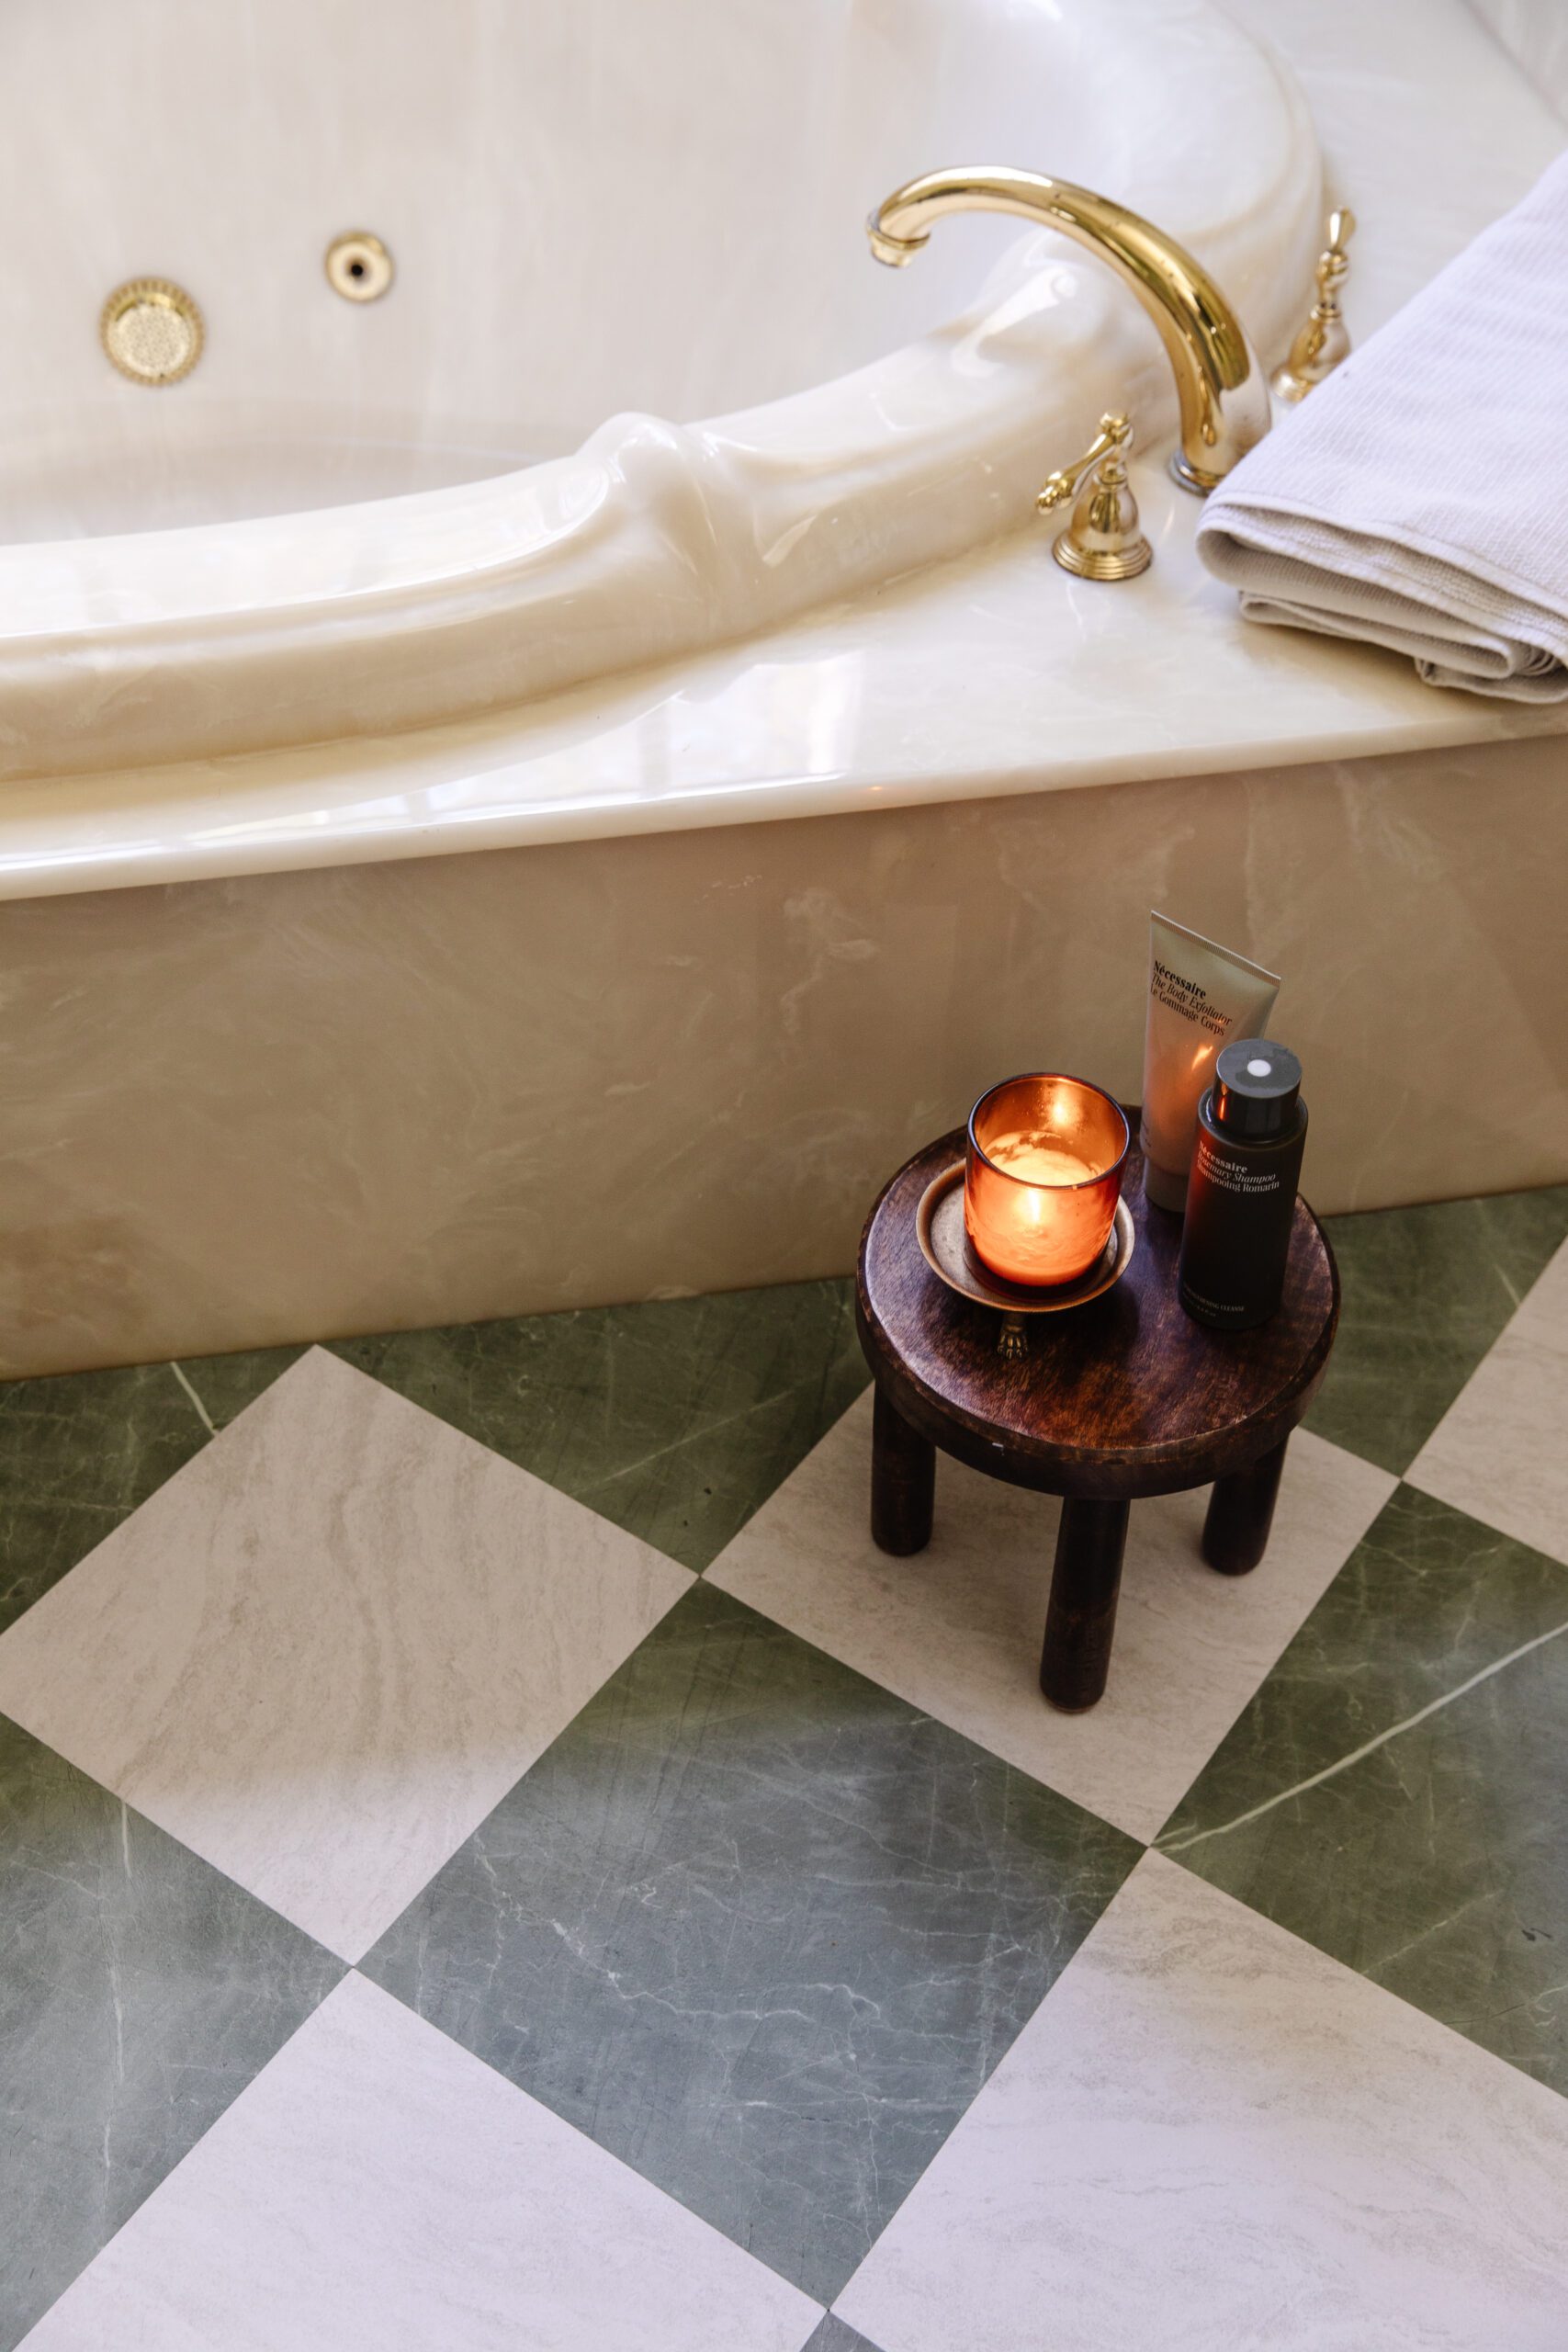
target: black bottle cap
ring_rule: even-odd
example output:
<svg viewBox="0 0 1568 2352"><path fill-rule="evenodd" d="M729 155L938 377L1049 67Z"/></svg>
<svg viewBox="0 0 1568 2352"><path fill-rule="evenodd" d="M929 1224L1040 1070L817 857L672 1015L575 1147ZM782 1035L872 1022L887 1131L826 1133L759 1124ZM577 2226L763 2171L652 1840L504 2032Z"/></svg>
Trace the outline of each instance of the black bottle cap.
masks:
<svg viewBox="0 0 1568 2352"><path fill-rule="evenodd" d="M1234 1042L1224 1048L1216 1059L1212 1116L1224 1132L1256 1140L1292 1133L1298 1123L1297 1105L1303 1069L1291 1050L1266 1039L1252 1038Z"/></svg>

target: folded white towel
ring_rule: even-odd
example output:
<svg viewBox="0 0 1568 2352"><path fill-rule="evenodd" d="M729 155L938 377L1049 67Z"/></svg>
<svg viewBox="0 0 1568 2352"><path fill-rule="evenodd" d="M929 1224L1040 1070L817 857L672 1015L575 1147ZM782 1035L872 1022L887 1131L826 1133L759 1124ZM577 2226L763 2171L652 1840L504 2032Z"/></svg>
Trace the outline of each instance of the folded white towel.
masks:
<svg viewBox="0 0 1568 2352"><path fill-rule="evenodd" d="M1382 644L1411 655L1429 683L1527 701L1568 698L1568 153L1563 155L1517 209L1492 226L1272 431L1211 496L1199 526L1198 548L1210 570L1239 589L1246 617Z"/></svg>

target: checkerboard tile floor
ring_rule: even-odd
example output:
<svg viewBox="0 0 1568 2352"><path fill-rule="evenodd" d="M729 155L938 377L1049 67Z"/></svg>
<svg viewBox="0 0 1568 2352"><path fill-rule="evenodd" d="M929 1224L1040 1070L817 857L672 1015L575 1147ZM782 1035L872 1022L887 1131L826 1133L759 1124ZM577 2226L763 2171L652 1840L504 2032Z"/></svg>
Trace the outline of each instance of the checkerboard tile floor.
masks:
<svg viewBox="0 0 1568 2352"><path fill-rule="evenodd" d="M508 2352L916 2352L1110 2347L1568 2347L1568 1190L1337 1220L1346 1314L1330 1381L1293 1448L1270 1555L1249 1580L1214 1578L1196 1560L1201 1496L1136 1509L1110 1694L1088 1717L1049 1714L1033 1685L1053 1508L942 1464L931 1552L891 1563L866 1540L867 1413L846 1287L834 1283L14 1385L0 1395L0 2344L44 2351Z"/></svg>

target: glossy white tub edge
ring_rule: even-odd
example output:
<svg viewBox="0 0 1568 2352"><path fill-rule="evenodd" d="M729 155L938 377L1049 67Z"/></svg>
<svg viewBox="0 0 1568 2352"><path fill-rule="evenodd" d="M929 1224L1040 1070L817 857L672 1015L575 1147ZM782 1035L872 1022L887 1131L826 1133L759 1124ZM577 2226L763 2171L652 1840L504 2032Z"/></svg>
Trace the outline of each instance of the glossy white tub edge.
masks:
<svg viewBox="0 0 1568 2352"><path fill-rule="evenodd" d="M852 373L767 405L687 427L645 413L610 417L573 456L480 482L310 514L0 550L0 773L47 775L414 727L522 702L570 684L733 639L875 580L943 559L1005 528L1111 401L1134 408L1145 443L1174 420L1168 371L1133 298L1058 239L1011 233L978 306L952 324ZM1232 294L1260 348L1275 348L1294 319L1321 210L1317 149L1306 110L1286 69L1202 0L1128 0L1101 37L1125 45L1123 138L1141 159L1122 193L1193 246Z"/></svg>

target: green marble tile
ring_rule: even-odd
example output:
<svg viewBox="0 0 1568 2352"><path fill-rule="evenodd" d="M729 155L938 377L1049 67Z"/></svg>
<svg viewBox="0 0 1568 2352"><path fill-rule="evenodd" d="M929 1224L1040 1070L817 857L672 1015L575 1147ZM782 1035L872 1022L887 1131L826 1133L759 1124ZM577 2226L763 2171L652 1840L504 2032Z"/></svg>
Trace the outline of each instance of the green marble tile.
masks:
<svg viewBox="0 0 1568 2352"><path fill-rule="evenodd" d="M705 1567L860 1392L868 1378L853 1328L852 1293L848 1283L824 1282L436 1329L340 1342L335 1351L492 1449L546 1479L696 1571Z"/></svg>
<svg viewBox="0 0 1568 2352"><path fill-rule="evenodd" d="M877 2347L835 2315L830 2313L825 2317L803 2348L803 2352L877 2352Z"/></svg>
<svg viewBox="0 0 1568 2352"><path fill-rule="evenodd" d="M209 1442L212 1428L220 1427L283 1371L299 1351L279 1349L190 1362L181 1366L186 1381L167 1363L31 1379L0 1385L0 1629L10 1623Z"/></svg>
<svg viewBox="0 0 1568 2352"><path fill-rule="evenodd" d="M1509 2061L1568 2093L1568 1568L1417 1492L1400 1487L1174 1815L1157 1843L1188 1868Z"/></svg>
<svg viewBox="0 0 1568 2352"><path fill-rule="evenodd" d="M364 1973L821 2301L842 2287L1119 1887L1142 1850L1135 1842L715 1589L695 1585L360 1963Z"/></svg>
<svg viewBox="0 0 1568 2352"><path fill-rule="evenodd" d="M1308 1417L1308 1428L1402 1476L1563 1238L1568 1236L1568 1185L1531 1192L1341 1216L1326 1221L1343 1282L1342 1318L1327 1379Z"/></svg>
<svg viewBox="0 0 1568 2352"><path fill-rule="evenodd" d="M343 1976L343 1964L243 1890L6 1719L0 1717L0 2348L15 2345Z"/></svg>
<svg viewBox="0 0 1568 2352"><path fill-rule="evenodd" d="M223 1429L307 1351L303 1344L182 1360L175 1375L199 1414L216 1430Z"/></svg>

